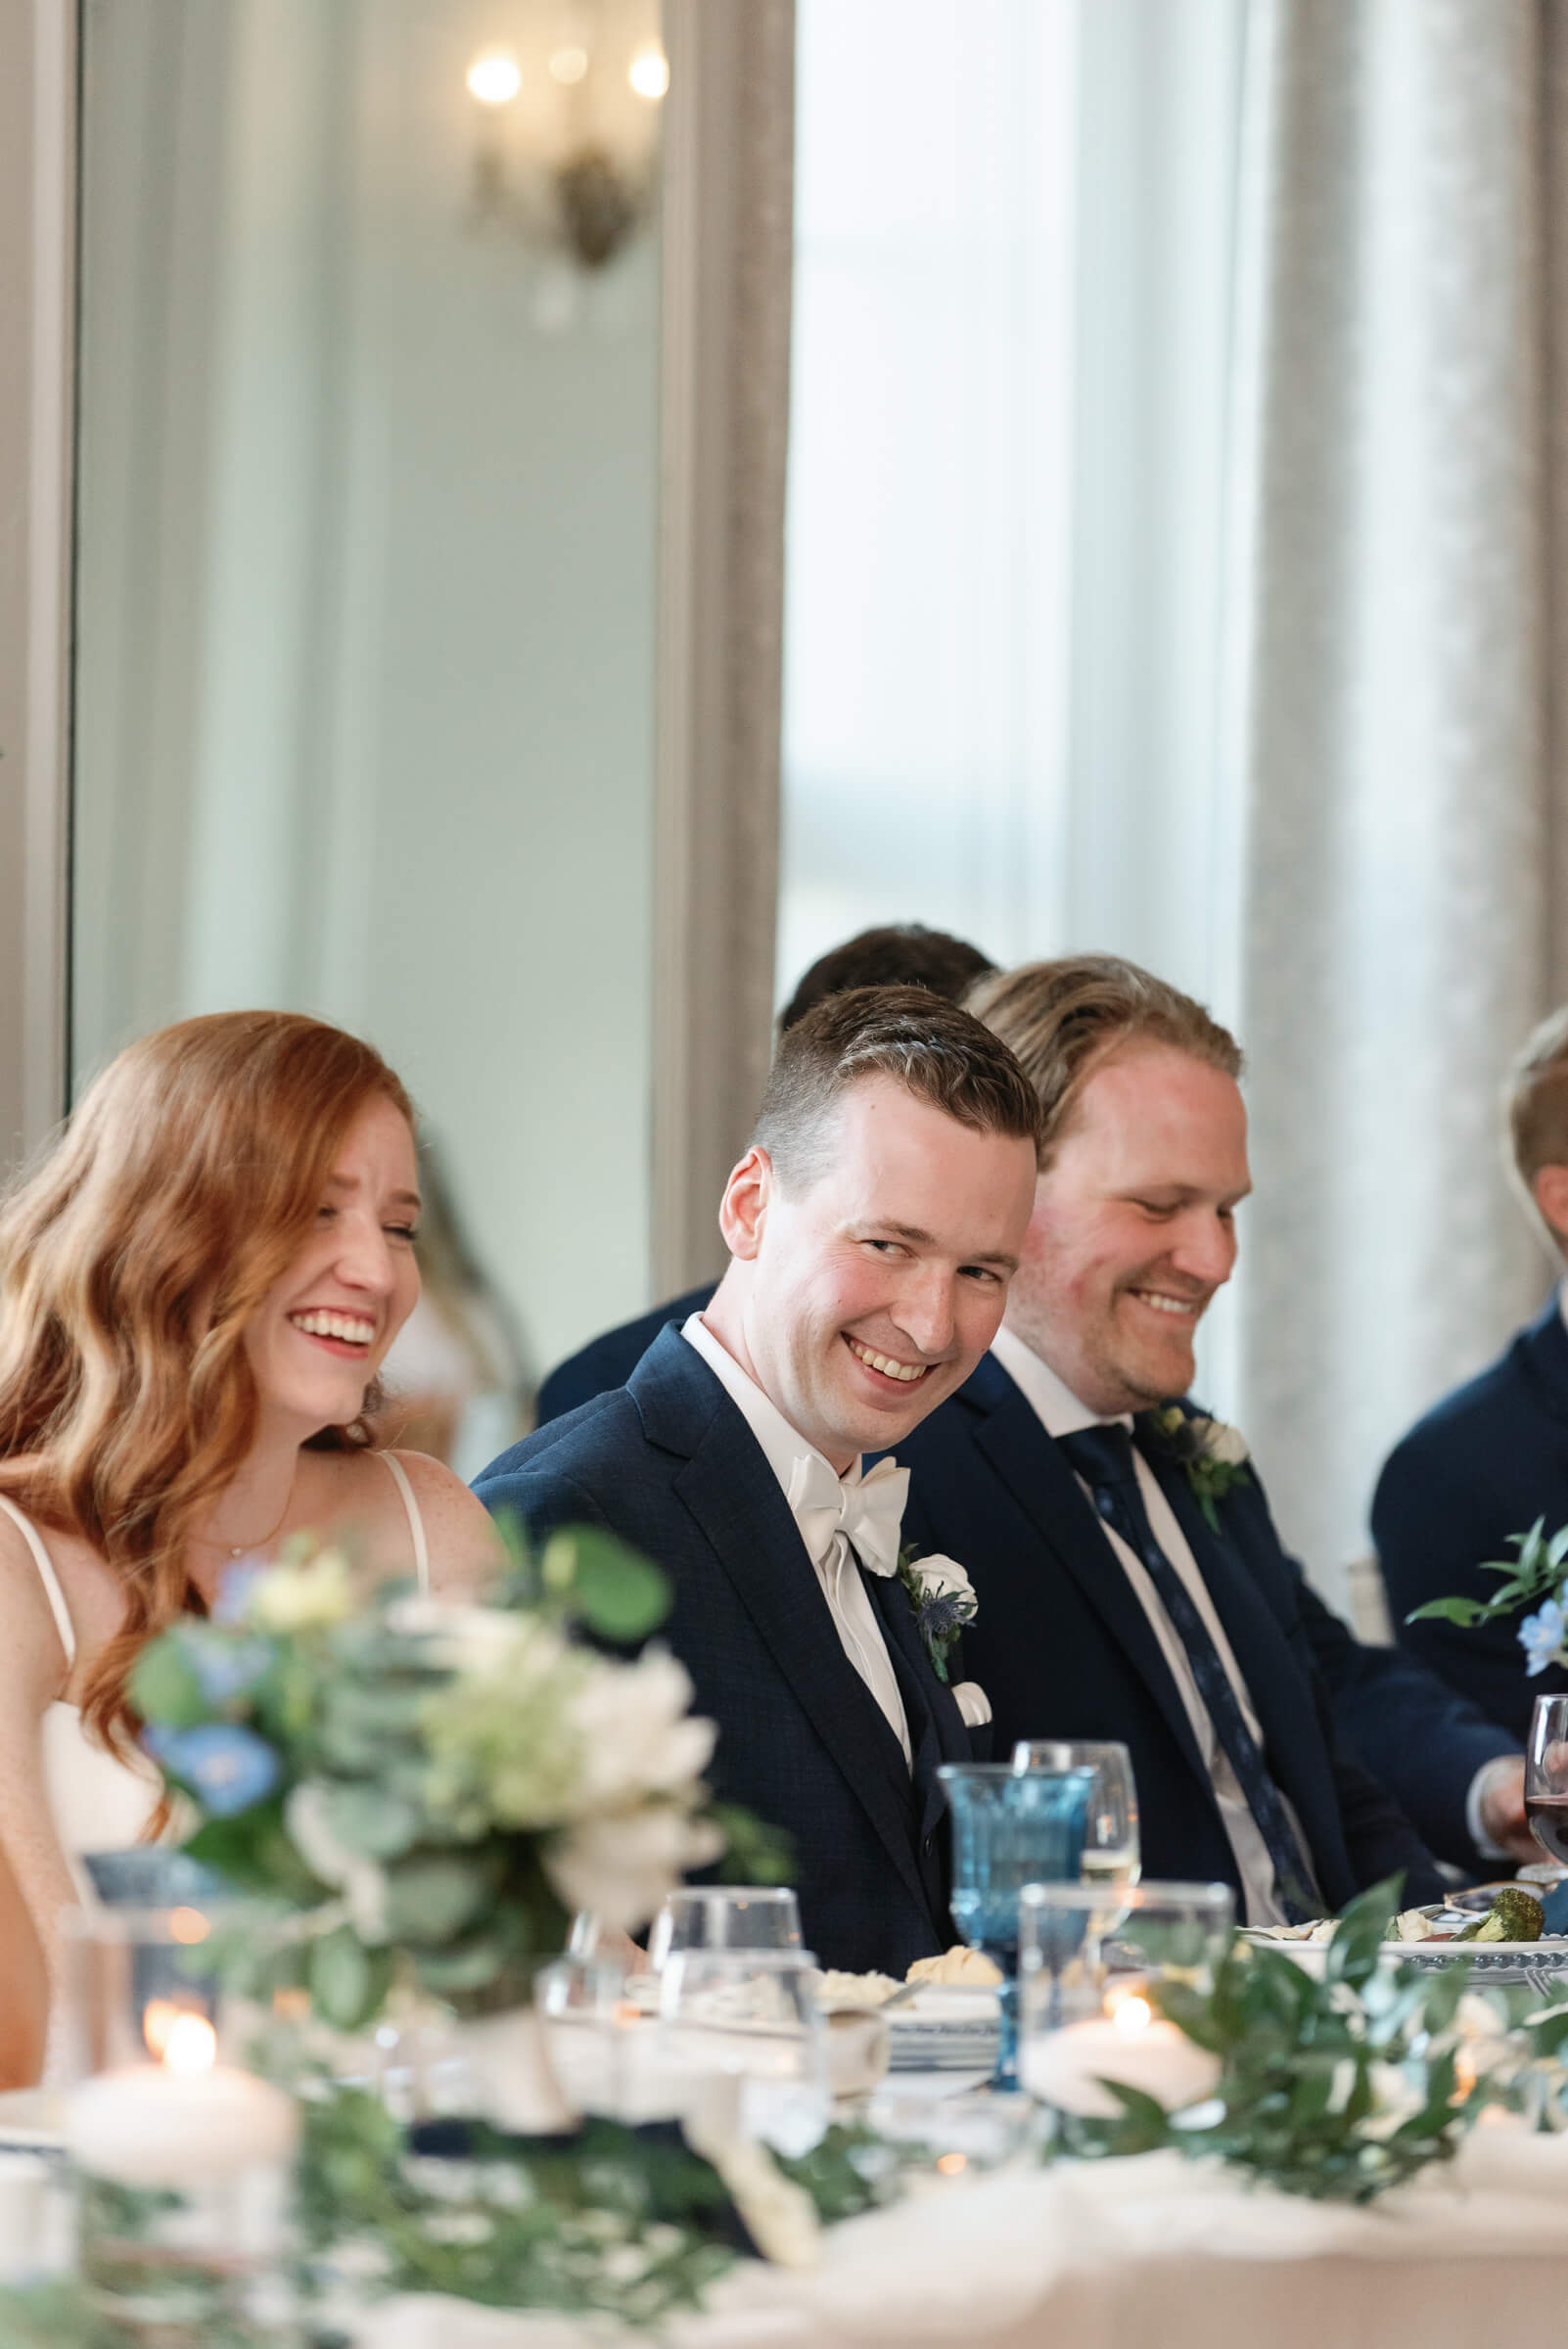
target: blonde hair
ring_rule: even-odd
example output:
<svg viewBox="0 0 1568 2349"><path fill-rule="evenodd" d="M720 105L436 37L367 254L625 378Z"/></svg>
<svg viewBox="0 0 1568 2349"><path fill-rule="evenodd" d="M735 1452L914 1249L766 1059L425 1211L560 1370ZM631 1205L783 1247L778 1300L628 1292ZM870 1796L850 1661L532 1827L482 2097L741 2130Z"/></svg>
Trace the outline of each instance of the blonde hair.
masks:
<svg viewBox="0 0 1568 2349"><path fill-rule="evenodd" d="M83 1686L83 1720L111 1750L132 1744L138 1725L124 1693L127 1671L141 1646L182 1612L206 1610L185 1563L194 1528L239 1469L256 1436L258 1402L244 1343L247 1324L308 1235L345 1131L371 1099L386 1098L414 1124L406 1090L372 1046L302 1015L251 1011L189 1020L132 1043L97 1078L51 1152L0 1206L0 1488L47 1524L78 1536L101 1553L124 1590L122 1625L92 1664ZM370 1441L358 1420L313 1439L323 1449Z"/></svg>
<svg viewBox="0 0 1568 2349"><path fill-rule="evenodd" d="M1130 1042L1170 1045L1236 1080L1242 1075L1243 1055L1234 1038L1198 1002L1128 960L1105 954L1083 954L1028 965L980 980L964 998L967 1008L1010 1047L1038 1097L1041 1114L1041 1166L1046 1166L1065 1133L1086 1080L1116 1051Z"/></svg>
<svg viewBox="0 0 1568 2349"><path fill-rule="evenodd" d="M1516 1057L1509 1074L1505 1099L1514 1162L1527 1194L1537 1174L1547 1165L1568 1165L1568 1006L1553 1012L1536 1027Z"/></svg>

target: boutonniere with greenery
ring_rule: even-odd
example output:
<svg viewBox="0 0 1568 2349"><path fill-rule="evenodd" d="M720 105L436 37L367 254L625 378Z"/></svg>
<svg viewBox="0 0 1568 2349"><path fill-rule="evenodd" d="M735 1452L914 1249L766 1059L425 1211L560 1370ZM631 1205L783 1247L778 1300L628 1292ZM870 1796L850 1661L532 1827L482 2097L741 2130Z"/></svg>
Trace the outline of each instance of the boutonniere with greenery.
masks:
<svg viewBox="0 0 1568 2349"><path fill-rule="evenodd" d="M1174 1403L1139 1415L1139 1421L1157 1445L1179 1462L1205 1520L1213 1531L1219 1532L1218 1504L1234 1487L1250 1483L1249 1450L1238 1429L1209 1416L1187 1412Z"/></svg>
<svg viewBox="0 0 1568 2349"><path fill-rule="evenodd" d="M948 1658L965 1626L975 1619L979 1606L967 1572L953 1560L944 1555L920 1556L908 1545L899 1555L898 1576L913 1606L917 1628L936 1678L945 1685L949 1681Z"/></svg>

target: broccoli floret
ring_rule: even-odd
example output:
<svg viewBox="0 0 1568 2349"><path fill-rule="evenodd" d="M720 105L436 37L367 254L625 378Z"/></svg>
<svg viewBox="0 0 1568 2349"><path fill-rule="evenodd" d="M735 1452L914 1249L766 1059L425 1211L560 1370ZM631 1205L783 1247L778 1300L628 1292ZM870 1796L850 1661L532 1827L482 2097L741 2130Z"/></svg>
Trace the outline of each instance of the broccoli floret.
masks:
<svg viewBox="0 0 1568 2349"><path fill-rule="evenodd" d="M1534 1941L1543 1937L1544 1910L1539 1900L1518 1886L1504 1886L1495 1897L1491 1908L1485 1916L1467 1925L1454 1937L1456 1941L1482 1943Z"/></svg>

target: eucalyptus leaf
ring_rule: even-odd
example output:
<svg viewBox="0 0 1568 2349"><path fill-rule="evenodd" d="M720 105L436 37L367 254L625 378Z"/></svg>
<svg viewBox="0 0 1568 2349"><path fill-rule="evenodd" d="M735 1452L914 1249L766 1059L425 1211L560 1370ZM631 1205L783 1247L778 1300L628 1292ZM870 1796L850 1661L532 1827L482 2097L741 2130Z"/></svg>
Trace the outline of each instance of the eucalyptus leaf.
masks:
<svg viewBox="0 0 1568 2349"><path fill-rule="evenodd" d="M386 1924L392 1942L429 1948L450 1942L479 1916L491 1900L494 1889L494 1872L467 1856L424 1853L390 1863L386 1870Z"/></svg>
<svg viewBox="0 0 1568 2349"><path fill-rule="evenodd" d="M127 1694L136 1712L149 1724L176 1728L199 1727L211 1717L198 1674L178 1635L167 1635L143 1646L132 1663L127 1681Z"/></svg>
<svg viewBox="0 0 1568 2349"><path fill-rule="evenodd" d="M576 1525L557 1532L547 1543L542 1561L546 1587L569 1590L573 1608L587 1631L608 1641L626 1644L644 1639L663 1622L669 1611L670 1594L668 1579L658 1568L602 1528Z"/></svg>
<svg viewBox="0 0 1568 2349"><path fill-rule="evenodd" d="M392 1859L408 1851L420 1837L421 1819L417 1807L384 1787L368 1783L338 1783L329 1784L324 1795L325 1820L330 1833L351 1853L375 1859Z"/></svg>
<svg viewBox="0 0 1568 2349"><path fill-rule="evenodd" d="M308 1962L308 1979L313 2002L324 2018L341 2030L354 2030L367 2021L382 2004L392 1978L392 1960L389 1952L368 1950L346 1924L320 1938L311 1946Z"/></svg>

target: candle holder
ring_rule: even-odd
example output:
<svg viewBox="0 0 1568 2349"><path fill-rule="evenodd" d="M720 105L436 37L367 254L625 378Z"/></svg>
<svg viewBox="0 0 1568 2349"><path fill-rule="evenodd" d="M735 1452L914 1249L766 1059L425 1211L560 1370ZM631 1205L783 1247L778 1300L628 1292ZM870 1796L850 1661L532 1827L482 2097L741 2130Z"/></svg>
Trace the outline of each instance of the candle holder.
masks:
<svg viewBox="0 0 1568 2349"><path fill-rule="evenodd" d="M1088 1801L1095 1777L1093 1769L950 1764L938 1769L953 1819L951 1913L962 1938L991 1957L1000 1969L998 2051L990 2087L1005 2093L1017 2090L1017 1961L1020 1891L1028 1883L1075 1880L1079 1873Z"/></svg>
<svg viewBox="0 0 1568 2349"><path fill-rule="evenodd" d="M293 2098L244 2068L234 2047L237 2018L222 2003L215 1955L213 1914L188 1905L165 1909L76 1910L66 1914L67 2067L74 2081L67 2104L66 2139L76 2186L79 2269L89 2299L115 2334L167 2349L289 2339L285 2281L290 2182L298 2123Z"/></svg>
<svg viewBox="0 0 1568 2349"><path fill-rule="evenodd" d="M1232 1939L1234 1899L1227 1885L1153 1882L1139 1885L1038 1883L1023 1887L1019 1915L1020 2072L1023 2088L1053 2110L1094 2120L1114 2118L1123 2108L1106 2080L1140 2090L1171 2111L1200 2100L1212 2091L1218 2061L1159 2015L1155 1985L1172 1977L1198 1991L1208 1990Z"/></svg>

